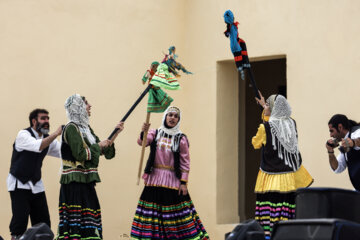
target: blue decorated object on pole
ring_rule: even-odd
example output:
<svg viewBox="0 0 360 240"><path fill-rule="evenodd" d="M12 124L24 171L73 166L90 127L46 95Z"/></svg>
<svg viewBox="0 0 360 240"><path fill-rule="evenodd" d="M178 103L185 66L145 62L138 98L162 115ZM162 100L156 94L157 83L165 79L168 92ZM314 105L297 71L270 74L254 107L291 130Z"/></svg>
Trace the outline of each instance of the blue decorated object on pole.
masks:
<svg viewBox="0 0 360 240"><path fill-rule="evenodd" d="M225 32L224 31L225 36L229 38L230 40L230 48L234 56L235 63L237 68L241 75L241 79L245 79L244 68L250 68L250 65L247 53L247 50L245 42L243 39L239 38L238 33L238 22L234 22L234 16L231 10L227 10L224 14L224 20L227 26L227 28Z"/></svg>
<svg viewBox="0 0 360 240"><path fill-rule="evenodd" d="M233 54L237 70L240 72L240 75L243 80L245 79L245 73L244 69L247 68L252 86L256 97L260 99L260 96L254 79L249 60L245 41L239 37L238 30L238 22L234 22L234 16L231 10L227 10L224 14L224 20L227 27L224 33L226 37L230 39L230 48Z"/></svg>

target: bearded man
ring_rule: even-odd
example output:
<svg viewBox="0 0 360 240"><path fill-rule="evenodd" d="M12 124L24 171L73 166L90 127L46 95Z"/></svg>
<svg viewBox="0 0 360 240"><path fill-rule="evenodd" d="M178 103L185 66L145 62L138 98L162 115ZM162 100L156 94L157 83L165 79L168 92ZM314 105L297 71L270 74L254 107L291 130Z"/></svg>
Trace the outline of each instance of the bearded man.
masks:
<svg viewBox="0 0 360 240"><path fill-rule="evenodd" d="M47 154L54 157L60 158L60 149L61 145L56 139L62 132L61 126L53 133L49 135L50 126L49 121L49 114L47 110L43 109L35 109L29 114L30 127L20 130L14 142L10 170L7 180L7 186L10 193L12 208L12 218L10 224L10 230L13 240L19 239L26 230L29 216L30 216L32 226L43 221L50 227L50 219L44 187L41 177L41 169L43 160Z"/></svg>
<svg viewBox="0 0 360 240"><path fill-rule="evenodd" d="M328 140L325 145L327 149L329 157L329 162L331 167L335 173L339 173L343 172L348 167L349 176L352 184L354 188L358 191L360 191L360 124L352 120L348 119L345 115L341 114L336 114L329 120L328 125L331 139ZM340 145L339 149L341 153L336 157L333 149Z"/></svg>

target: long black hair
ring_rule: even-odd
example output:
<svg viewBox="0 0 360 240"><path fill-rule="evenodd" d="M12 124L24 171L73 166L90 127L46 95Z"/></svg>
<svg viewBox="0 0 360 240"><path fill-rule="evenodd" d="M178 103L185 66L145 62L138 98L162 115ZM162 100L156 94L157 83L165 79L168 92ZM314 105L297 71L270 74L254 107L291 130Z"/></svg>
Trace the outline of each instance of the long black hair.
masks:
<svg viewBox="0 0 360 240"><path fill-rule="evenodd" d="M336 114L332 116L328 123L329 124L330 124L339 131L338 126L339 124L343 124L342 125L346 130L350 130L352 127L360 125L360 124L353 120L346 118L348 117L342 114Z"/></svg>

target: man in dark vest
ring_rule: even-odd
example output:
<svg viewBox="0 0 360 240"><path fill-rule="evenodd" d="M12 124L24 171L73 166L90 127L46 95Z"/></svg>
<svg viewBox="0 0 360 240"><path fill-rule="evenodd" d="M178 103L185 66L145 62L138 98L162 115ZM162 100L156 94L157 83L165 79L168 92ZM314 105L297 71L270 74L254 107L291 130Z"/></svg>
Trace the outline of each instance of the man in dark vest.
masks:
<svg viewBox="0 0 360 240"><path fill-rule="evenodd" d="M61 134L62 130L61 126L51 135L48 134L50 128L48 111L44 109L35 109L29 114L30 127L23 130L20 130L14 142L10 170L7 180L7 186L10 193L13 215L10 224L10 230L13 240L19 239L22 234L26 231L29 215L31 220L32 225L43 222L50 226L50 218L43 183L41 179L41 172L42 162L46 155L49 155L60 158L60 144L55 138Z"/></svg>
<svg viewBox="0 0 360 240"><path fill-rule="evenodd" d="M329 158L329 162L331 167L335 173L339 173L343 172L348 167L349 176L352 184L357 191L360 191L360 125L354 121L349 119L344 115L340 114L336 114L329 120L328 125L331 139L327 140L326 147L328 152ZM341 153L335 158L334 152L334 148L338 146L340 145L339 149Z"/></svg>

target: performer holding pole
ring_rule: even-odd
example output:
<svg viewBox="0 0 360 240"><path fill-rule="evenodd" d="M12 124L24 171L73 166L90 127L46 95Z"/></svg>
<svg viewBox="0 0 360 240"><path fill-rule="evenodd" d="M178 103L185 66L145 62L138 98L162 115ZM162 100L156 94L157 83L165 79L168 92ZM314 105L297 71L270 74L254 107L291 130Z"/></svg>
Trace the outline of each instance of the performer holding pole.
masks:
<svg viewBox="0 0 360 240"><path fill-rule="evenodd" d="M142 79L144 85L147 81L150 87L150 82L156 71L159 64L158 62L154 61L151 65L149 70L145 73ZM140 161L138 172L137 185L139 185L141 174L143 160L145 151L146 143L146 138L144 138L142 142L142 147ZM145 123L148 124L149 124L151 111L147 111L146 119ZM144 135L147 135L148 131L147 129L144 133ZM167 104L167 103L164 105L168 105L170 104L172 100Z"/></svg>
<svg viewBox="0 0 360 240"><path fill-rule="evenodd" d="M176 50L175 46L171 46L169 49L169 54L165 55L164 59L159 66L157 62L153 62L150 69L145 74L143 78L143 82L149 81L149 86L152 86L149 91L149 92L146 121L145 124L149 124L150 117L150 113L153 112L159 113L160 112L164 112L173 100L173 99L164 92L161 88L172 90L176 90L180 89L180 87L176 77L181 77L176 70L181 70L187 74L192 74L191 72L187 71L183 65L176 61L177 55L175 54ZM137 185L139 185L141 174L145 150L146 144L146 138L144 138L142 142L142 146L140 162L138 172ZM154 70L156 65L158 65L155 74ZM147 136L147 130L145 130L144 135Z"/></svg>
<svg viewBox="0 0 360 240"><path fill-rule="evenodd" d="M145 172L143 177L145 186L140 198L132 225L131 234L131 239L196 239L201 240L210 239L201 221L188 192L187 184L190 167L190 159L188 138L180 131L180 123L182 119L181 113L179 108L170 106L164 113L161 125L158 129L151 129L147 135L143 133L150 128L150 124L143 123L142 131L137 142L140 145L143 138L147 138L147 146L150 146L150 154L146 165Z"/></svg>
<svg viewBox="0 0 360 240"><path fill-rule="evenodd" d="M91 105L85 97L82 97L78 94L74 94L67 99L65 103L65 108L69 122L65 127L62 134L61 156L63 160L62 165L62 173L60 181L61 184L59 202L59 223L57 240L64 239L102 239L102 233L101 210L95 187L96 183L100 183L100 178L98 172L99 159L102 154L107 159L112 159L115 155L115 148L113 142L118 134L124 129L124 122L120 122L115 126L120 130L110 139L106 139L101 142L92 129L89 124L89 118L91 114Z"/></svg>
<svg viewBox="0 0 360 240"><path fill-rule="evenodd" d="M257 133L252 139L252 144L256 150L262 148L262 157L255 188L256 198L256 205L255 218L264 229L266 239L270 239L274 224L278 221L291 219L295 217L295 192L297 188L308 187L313 181L312 177L302 165L302 158L298 146L298 135L295 121L291 117L291 108L286 98L281 95L271 95L266 102L263 96L259 92L260 98L255 99L264 109L263 123L260 124Z"/></svg>

